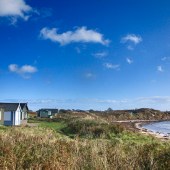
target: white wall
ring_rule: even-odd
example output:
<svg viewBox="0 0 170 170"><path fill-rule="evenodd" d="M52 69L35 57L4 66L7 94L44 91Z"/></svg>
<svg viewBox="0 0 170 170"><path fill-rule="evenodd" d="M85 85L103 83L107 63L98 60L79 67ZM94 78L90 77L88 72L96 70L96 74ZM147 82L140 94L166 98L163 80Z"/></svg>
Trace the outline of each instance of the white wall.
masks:
<svg viewBox="0 0 170 170"><path fill-rule="evenodd" d="M20 117L22 113L21 112L20 106L19 106L16 111L15 114L15 125L20 125L21 123Z"/></svg>

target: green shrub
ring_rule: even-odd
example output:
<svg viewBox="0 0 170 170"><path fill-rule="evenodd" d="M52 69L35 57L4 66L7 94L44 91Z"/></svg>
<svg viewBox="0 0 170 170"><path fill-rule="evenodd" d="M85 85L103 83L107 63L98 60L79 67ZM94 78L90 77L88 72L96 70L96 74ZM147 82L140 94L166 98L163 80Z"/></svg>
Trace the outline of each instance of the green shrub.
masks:
<svg viewBox="0 0 170 170"><path fill-rule="evenodd" d="M68 135L69 134L73 134L77 135L81 137L99 138L102 137L106 138L110 138L111 134L118 134L123 132L124 130L124 129L121 125L117 125L102 123L98 122L94 120L72 120L74 121L70 121L64 129L62 129L63 132Z"/></svg>

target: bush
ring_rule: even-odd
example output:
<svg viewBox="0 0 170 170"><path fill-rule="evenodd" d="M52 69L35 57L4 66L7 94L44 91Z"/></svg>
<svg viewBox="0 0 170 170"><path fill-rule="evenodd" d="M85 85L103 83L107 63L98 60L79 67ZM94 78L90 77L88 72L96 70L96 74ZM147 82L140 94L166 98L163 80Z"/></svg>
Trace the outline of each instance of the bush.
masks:
<svg viewBox="0 0 170 170"><path fill-rule="evenodd" d="M62 129L62 131L66 134L73 134L77 135L81 137L99 138L102 137L106 138L110 138L110 137L112 133L117 134L121 133L125 130L124 129L121 125L115 125L103 123L98 122L94 120L74 120L69 122L66 128Z"/></svg>

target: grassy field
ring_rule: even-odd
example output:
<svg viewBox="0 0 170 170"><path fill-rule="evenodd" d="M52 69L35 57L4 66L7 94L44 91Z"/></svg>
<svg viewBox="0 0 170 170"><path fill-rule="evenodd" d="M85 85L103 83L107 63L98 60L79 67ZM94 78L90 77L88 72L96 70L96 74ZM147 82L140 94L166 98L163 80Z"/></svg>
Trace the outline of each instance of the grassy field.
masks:
<svg viewBox="0 0 170 170"><path fill-rule="evenodd" d="M153 137L146 136L130 131L125 127L120 125L110 124L104 121L89 117L74 115L64 114L54 119L33 119L28 121L34 124L37 123L37 127L0 127L0 169L8 169L12 170L17 169L21 170L24 169L62 169L60 170L83 169L110 170L114 169L119 170L139 170L143 169L150 170L166 170L170 169L170 142L163 142Z"/></svg>

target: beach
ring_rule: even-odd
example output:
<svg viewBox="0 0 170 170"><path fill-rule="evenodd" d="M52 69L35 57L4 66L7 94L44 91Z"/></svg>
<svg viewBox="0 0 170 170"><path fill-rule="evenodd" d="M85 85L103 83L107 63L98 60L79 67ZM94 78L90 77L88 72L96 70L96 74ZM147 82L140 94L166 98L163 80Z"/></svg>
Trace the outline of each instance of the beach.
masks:
<svg viewBox="0 0 170 170"><path fill-rule="evenodd" d="M160 139L163 140L170 140L170 135L168 135L158 132L154 132L147 129L143 127L142 127L145 123L146 125L146 122L139 122L135 123L135 128L139 130L139 132L146 135L150 135ZM147 120L147 123L152 123L154 121L148 122Z"/></svg>

